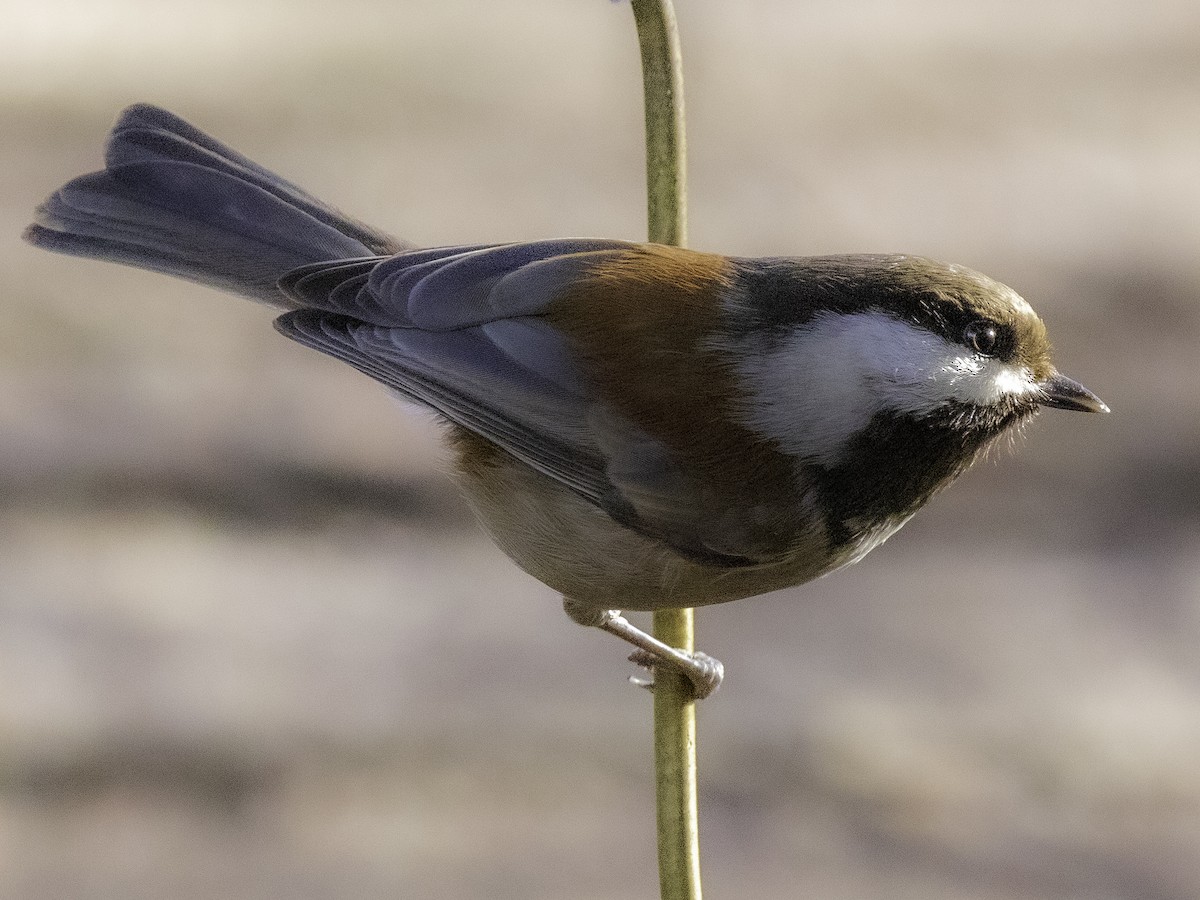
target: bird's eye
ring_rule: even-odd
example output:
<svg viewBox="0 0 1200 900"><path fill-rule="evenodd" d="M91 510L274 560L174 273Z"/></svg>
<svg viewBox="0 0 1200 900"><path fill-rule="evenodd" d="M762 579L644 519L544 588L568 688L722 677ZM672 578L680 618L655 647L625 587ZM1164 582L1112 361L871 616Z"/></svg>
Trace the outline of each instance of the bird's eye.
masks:
<svg viewBox="0 0 1200 900"><path fill-rule="evenodd" d="M964 343L979 353L985 356L993 356L997 354L1001 342L999 329L994 323L984 320L978 320L968 325L964 333Z"/></svg>

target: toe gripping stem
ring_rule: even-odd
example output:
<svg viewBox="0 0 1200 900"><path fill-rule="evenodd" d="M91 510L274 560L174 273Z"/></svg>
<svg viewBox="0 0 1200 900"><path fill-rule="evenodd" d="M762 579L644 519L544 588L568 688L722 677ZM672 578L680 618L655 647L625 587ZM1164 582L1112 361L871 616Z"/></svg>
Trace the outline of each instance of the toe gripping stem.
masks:
<svg viewBox="0 0 1200 900"><path fill-rule="evenodd" d="M651 669L665 664L683 673L692 684L695 699L704 699L718 688L724 676L724 665L718 660L701 652L691 652L670 646L633 625L616 610L584 606L568 599L563 602L568 615L579 624L597 627L639 648L628 658L636 664ZM653 687L652 683L643 686Z"/></svg>

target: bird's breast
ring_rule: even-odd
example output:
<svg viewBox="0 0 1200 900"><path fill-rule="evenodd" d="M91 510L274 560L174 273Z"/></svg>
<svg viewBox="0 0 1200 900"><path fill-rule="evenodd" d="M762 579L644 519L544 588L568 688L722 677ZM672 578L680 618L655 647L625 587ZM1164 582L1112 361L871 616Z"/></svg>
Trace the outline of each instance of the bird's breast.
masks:
<svg viewBox="0 0 1200 900"><path fill-rule="evenodd" d="M812 521L797 519L777 554L757 564L734 567L706 564L678 553L662 541L618 523L604 511L554 479L539 472L469 432L457 428L452 432L459 463L456 469L461 487L493 541L522 569L565 596L600 607L641 610L713 604L735 600L799 584L826 573L840 562L829 554L823 529L811 527Z"/></svg>

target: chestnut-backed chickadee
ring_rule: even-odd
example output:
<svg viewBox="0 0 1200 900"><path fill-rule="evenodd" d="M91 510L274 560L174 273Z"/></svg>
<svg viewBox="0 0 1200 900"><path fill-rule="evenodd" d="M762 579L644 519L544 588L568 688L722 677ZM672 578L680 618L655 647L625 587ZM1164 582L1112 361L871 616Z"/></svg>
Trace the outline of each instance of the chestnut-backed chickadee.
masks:
<svg viewBox="0 0 1200 900"><path fill-rule="evenodd" d="M563 594L574 619L612 631L684 668L702 696L721 678L717 661L658 646L609 607L651 609L720 603L802 583L862 559L993 443L1045 407L1107 412L1099 398L1052 367L1044 323L1015 291L967 268L899 254L750 259L611 240L566 240L419 249L354 221L163 110L139 104L122 113L108 141L105 170L74 179L47 200L25 237L50 250L120 262L200 282L285 309L275 325L287 337L343 360L407 398L428 405L449 422L459 482L493 539L521 568Z"/></svg>

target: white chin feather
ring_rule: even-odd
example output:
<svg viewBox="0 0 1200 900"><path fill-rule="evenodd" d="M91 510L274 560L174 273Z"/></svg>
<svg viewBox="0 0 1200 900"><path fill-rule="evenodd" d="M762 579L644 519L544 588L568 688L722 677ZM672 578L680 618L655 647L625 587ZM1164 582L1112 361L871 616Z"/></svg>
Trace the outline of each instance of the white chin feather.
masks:
<svg viewBox="0 0 1200 900"><path fill-rule="evenodd" d="M835 463L848 438L865 427L876 413L887 411L925 416L953 401L989 406L1006 398L1035 392L1037 387L1028 369L976 354L931 332L877 311L847 315L828 313L820 315L771 349L740 347L738 369L748 396L741 415L746 426L779 441L786 451L826 464Z"/></svg>

